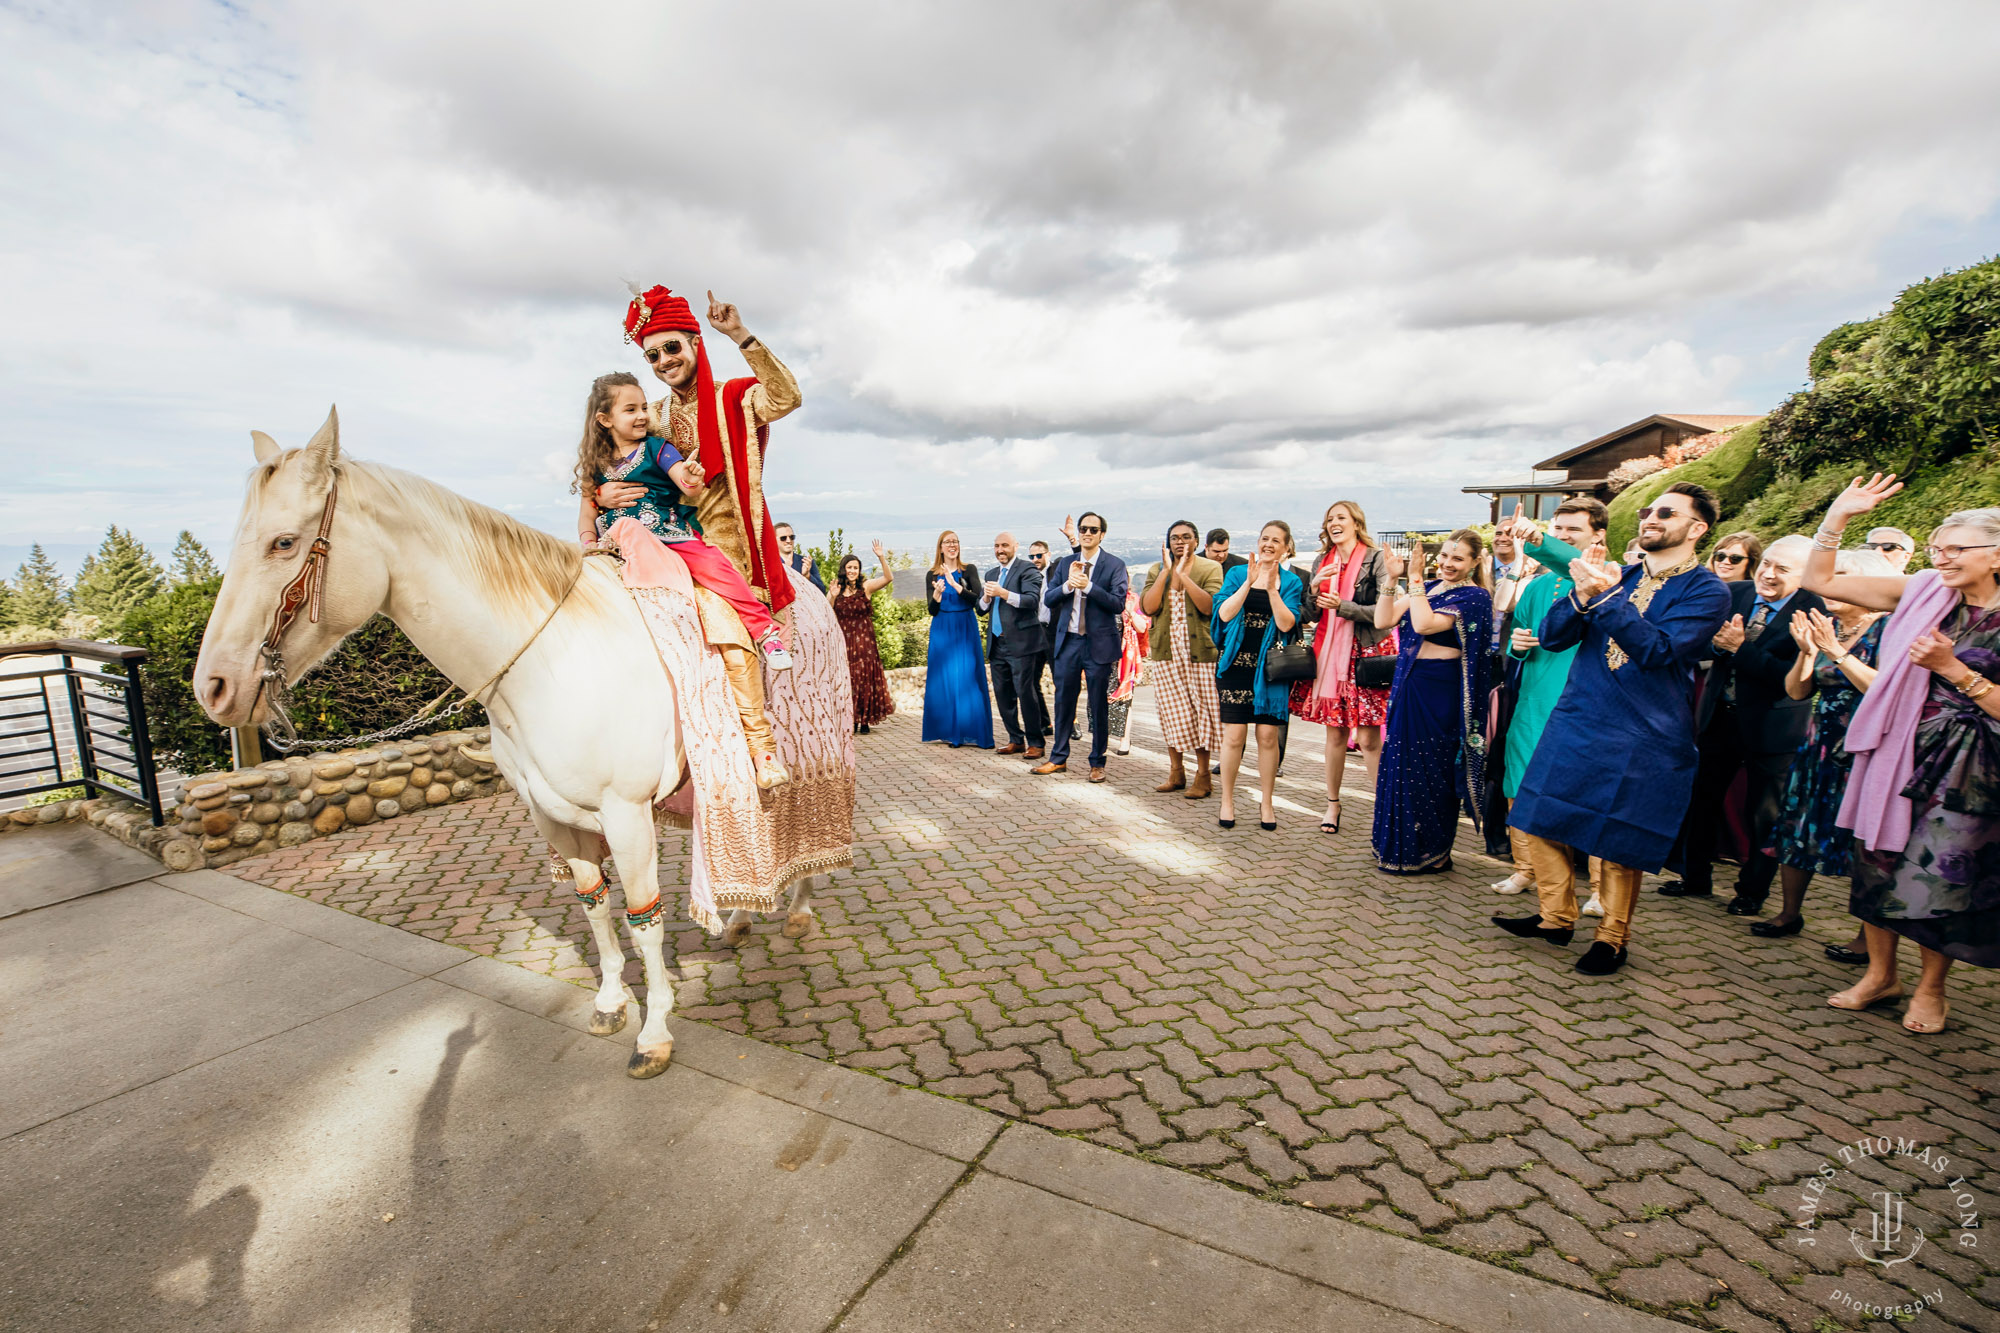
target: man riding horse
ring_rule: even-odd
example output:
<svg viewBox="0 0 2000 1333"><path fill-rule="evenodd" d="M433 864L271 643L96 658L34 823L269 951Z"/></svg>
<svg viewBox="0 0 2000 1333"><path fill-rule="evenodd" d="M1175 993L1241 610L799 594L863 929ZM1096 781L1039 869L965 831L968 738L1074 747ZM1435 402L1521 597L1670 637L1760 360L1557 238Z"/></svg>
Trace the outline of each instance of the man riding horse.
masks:
<svg viewBox="0 0 2000 1333"><path fill-rule="evenodd" d="M711 328L737 345L754 376L715 383L700 328L689 303L663 286L655 286L633 298L624 318L626 340L639 345L654 373L672 392L651 405L653 431L672 443L684 457L698 460L709 483L698 499L698 516L707 539L726 554L774 614L782 612L795 597L789 580L781 573L782 559L763 493L762 473L770 423L796 410L802 400L795 377L743 324L736 306L717 302L710 291L707 315ZM609 511L636 502L644 488L616 482L600 486L595 500Z"/></svg>

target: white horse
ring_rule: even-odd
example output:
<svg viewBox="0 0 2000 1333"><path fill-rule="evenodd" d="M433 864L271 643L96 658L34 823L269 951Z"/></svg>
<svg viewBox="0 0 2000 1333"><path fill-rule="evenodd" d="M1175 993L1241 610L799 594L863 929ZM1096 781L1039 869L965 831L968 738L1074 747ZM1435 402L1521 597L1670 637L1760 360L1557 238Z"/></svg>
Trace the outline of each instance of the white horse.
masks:
<svg viewBox="0 0 2000 1333"><path fill-rule="evenodd" d="M409 473L342 457L333 413L304 449L285 451L263 432L253 432L256 458L223 581L193 674L197 698L216 724L232 727L264 722L271 703L260 686L262 645L284 593L306 567L323 522L327 536L316 618L303 605L281 639L287 685L378 612L388 616L457 687L478 690L491 722L494 761L525 802L540 833L569 865L585 907L601 962L591 1031L618 1032L633 996L622 980L624 956L596 857L600 833L617 865L630 933L643 960L648 998L627 1074L645 1079L666 1069L673 1046L667 1023L675 993L665 965L653 804L676 786L684 769L679 710L646 625L611 561L584 559L575 547ZM801 934L810 921L810 876L794 884L786 934ZM732 944L748 930L740 911L731 919Z"/></svg>

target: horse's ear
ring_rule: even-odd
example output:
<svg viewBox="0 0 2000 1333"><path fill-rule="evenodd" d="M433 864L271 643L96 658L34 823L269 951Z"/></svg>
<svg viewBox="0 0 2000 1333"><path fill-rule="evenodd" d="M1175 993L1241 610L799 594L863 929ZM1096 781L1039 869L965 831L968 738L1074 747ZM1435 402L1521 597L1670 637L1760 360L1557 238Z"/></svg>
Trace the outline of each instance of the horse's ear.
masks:
<svg viewBox="0 0 2000 1333"><path fill-rule="evenodd" d="M304 463L309 475L316 478L328 474L340 457L337 409L330 407L328 418L303 449Z"/></svg>
<svg viewBox="0 0 2000 1333"><path fill-rule="evenodd" d="M270 463L282 452L281 446L269 435L261 431L253 430L251 434L257 464L262 465Z"/></svg>

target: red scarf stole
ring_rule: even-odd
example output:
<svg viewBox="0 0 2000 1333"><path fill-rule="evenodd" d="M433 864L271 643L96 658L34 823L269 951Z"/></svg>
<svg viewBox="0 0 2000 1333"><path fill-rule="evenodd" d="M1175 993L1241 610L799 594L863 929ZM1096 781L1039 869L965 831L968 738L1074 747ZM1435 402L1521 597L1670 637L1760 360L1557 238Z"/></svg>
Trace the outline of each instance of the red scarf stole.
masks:
<svg viewBox="0 0 2000 1333"><path fill-rule="evenodd" d="M697 343L696 376L698 456L705 475L713 480L725 472L742 521L751 567L750 583L767 592L771 611L775 614L791 604L795 597L789 575L773 577L783 565L769 511L761 503L761 487L753 485L749 452L753 445L747 437L725 449L710 366L704 343ZM722 407L738 425L746 421L741 407L748 390L758 382L753 376L727 381L722 390ZM760 455L768 440L768 426L758 425L754 444ZM760 498L754 512L750 500L754 491Z"/></svg>

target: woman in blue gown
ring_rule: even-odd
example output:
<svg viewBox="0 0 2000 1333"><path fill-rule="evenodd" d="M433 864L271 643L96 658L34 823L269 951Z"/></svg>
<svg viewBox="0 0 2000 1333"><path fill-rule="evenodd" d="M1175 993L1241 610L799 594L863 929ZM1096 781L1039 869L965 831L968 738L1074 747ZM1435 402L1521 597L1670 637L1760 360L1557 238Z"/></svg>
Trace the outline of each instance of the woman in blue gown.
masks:
<svg viewBox="0 0 2000 1333"><path fill-rule="evenodd" d="M1380 870L1405 875L1449 871L1461 805L1478 827L1484 801L1485 713L1493 609L1479 533L1463 529L1449 537L1438 554L1439 579L1421 584L1421 543L1410 560L1422 591L1378 600L1376 624L1381 628L1397 625L1398 658L1384 730L1371 839ZM1401 574L1393 552L1387 556L1390 578Z"/></svg>
<svg viewBox="0 0 2000 1333"><path fill-rule="evenodd" d="M938 539L933 563L926 576L927 606L931 618L922 727L922 741L943 741L954 748L967 744L993 749L993 711L988 690L978 612L984 582L977 568L963 562L957 533L947 530Z"/></svg>

